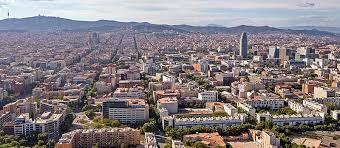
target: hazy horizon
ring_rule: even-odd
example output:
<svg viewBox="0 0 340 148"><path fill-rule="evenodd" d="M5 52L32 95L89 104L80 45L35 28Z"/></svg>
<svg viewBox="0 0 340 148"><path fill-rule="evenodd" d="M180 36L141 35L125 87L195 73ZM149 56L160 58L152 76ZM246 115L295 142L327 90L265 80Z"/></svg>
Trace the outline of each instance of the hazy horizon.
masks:
<svg viewBox="0 0 340 148"><path fill-rule="evenodd" d="M340 4L335 0L325 0L321 1L313 0L289 0L285 1L269 0L241 0L243 1L231 0L226 1L220 0L189 0L183 1L179 0L167 1L143 0L74 0L70 1L66 0L0 0L0 19L6 19L8 10L11 18L22 18L36 16L40 14L46 16L52 16L76 20L90 21L103 20L112 20L126 22L134 21L135 22L147 22L155 24L183 24L199 26L205 26L209 24L214 24L229 27L242 25L263 26L283 27L290 26L311 26L334 27L340 27L340 14Z"/></svg>

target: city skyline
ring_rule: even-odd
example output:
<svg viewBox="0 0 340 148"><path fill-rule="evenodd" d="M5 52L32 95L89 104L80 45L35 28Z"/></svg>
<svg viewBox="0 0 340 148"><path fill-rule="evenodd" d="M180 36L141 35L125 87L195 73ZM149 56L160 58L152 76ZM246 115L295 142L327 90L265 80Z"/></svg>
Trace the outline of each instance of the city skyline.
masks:
<svg viewBox="0 0 340 148"><path fill-rule="evenodd" d="M164 1L140 0L117 0L111 1L107 0L93 1L87 0L83 1L77 0L73 1L59 0L0 0L0 19L5 19L9 10L11 18L20 18L40 15L50 16L54 16L78 20L82 20L91 21L105 19L105 20L128 21L147 22L159 24L183 24L204 26L211 24L215 24L228 27L242 25L267 26L279 27L294 26L313 26L340 27L340 16L336 15L340 13L340 5L336 3L336 0L330 0L320 1L312 0L308 1L302 0L291 0L283 2L279 2L274 0L267 1L261 0L249 1L251 0L235 1L223 1L215 0L211 1L203 0L176 1L172 2Z"/></svg>

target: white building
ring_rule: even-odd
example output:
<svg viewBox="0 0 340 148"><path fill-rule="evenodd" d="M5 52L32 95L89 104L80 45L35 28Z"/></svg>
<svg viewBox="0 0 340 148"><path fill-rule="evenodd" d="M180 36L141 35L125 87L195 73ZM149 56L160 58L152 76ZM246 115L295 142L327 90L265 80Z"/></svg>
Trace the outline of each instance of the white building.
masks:
<svg viewBox="0 0 340 148"><path fill-rule="evenodd" d="M339 120L340 120L340 110L333 110L335 111L331 111L331 116L334 118L332 119Z"/></svg>
<svg viewBox="0 0 340 148"><path fill-rule="evenodd" d="M340 97L328 97L326 98L318 98L312 99L312 100L322 104L329 103L336 105L340 105Z"/></svg>
<svg viewBox="0 0 340 148"><path fill-rule="evenodd" d="M322 98L335 97L335 90L331 89L327 87L314 87L314 93L313 97L316 98Z"/></svg>
<svg viewBox="0 0 340 148"><path fill-rule="evenodd" d="M185 146L183 142L179 140L172 140L172 148L185 148Z"/></svg>
<svg viewBox="0 0 340 148"><path fill-rule="evenodd" d="M163 75L162 78L162 82L173 82L173 84L176 80L177 79L173 76L169 75Z"/></svg>
<svg viewBox="0 0 340 148"><path fill-rule="evenodd" d="M145 148L158 148L157 141L155 135L152 133L145 133L145 142L144 146L145 144Z"/></svg>
<svg viewBox="0 0 340 148"><path fill-rule="evenodd" d="M216 91L204 91L206 92L202 92L198 94L198 99L203 101L212 102L216 102L218 99L218 92Z"/></svg>
<svg viewBox="0 0 340 148"><path fill-rule="evenodd" d="M288 106L293 110L298 113L306 114L310 114L311 112L311 110L307 107L306 107L299 103L294 101L288 101Z"/></svg>
<svg viewBox="0 0 340 148"><path fill-rule="evenodd" d="M254 109L251 105L245 103L237 102L237 107L242 109L249 113L251 116L255 116L256 111L255 107Z"/></svg>
<svg viewBox="0 0 340 148"><path fill-rule="evenodd" d="M2 88L0 88L0 103L5 97L9 96L8 95L7 91Z"/></svg>
<svg viewBox="0 0 340 148"><path fill-rule="evenodd" d="M241 98L247 98L247 92L255 91L264 90L265 90L265 86L261 83L244 82L243 82L242 84L238 84L238 88L239 92L238 97Z"/></svg>
<svg viewBox="0 0 340 148"><path fill-rule="evenodd" d="M136 88L117 88L113 94L113 97L118 98L126 99L131 98L145 98L145 94L143 89L139 87L134 87Z"/></svg>
<svg viewBox="0 0 340 148"><path fill-rule="evenodd" d="M273 123L281 126L288 125L292 126L302 124L313 124L323 123L324 121L324 113L309 114L305 114L287 115L272 115L268 113L258 113L257 116L257 122L259 122L272 121Z"/></svg>
<svg viewBox="0 0 340 148"><path fill-rule="evenodd" d="M45 112L40 116L33 120L30 118L28 113L23 114L17 117L15 120L14 132L16 136L26 136L30 135L34 132L43 133L47 133L49 138L58 138L59 136L59 127L60 125L63 121L63 116L65 116L65 114L56 114L49 112Z"/></svg>
<svg viewBox="0 0 340 148"><path fill-rule="evenodd" d="M224 106L223 105L225 111L228 115L232 116L238 113L238 112L237 108L236 108L230 104L229 103L225 103Z"/></svg>
<svg viewBox="0 0 340 148"><path fill-rule="evenodd" d="M313 110L320 111L326 113L327 113L327 107L324 105L312 100L303 100L303 105Z"/></svg>
<svg viewBox="0 0 340 148"><path fill-rule="evenodd" d="M247 115L241 115L243 116L225 117L207 117L189 118L175 118L173 127L178 128L188 128L196 126L205 126L210 127L217 126L223 128L227 126L234 125L238 125L244 123L245 117Z"/></svg>
<svg viewBox="0 0 340 148"><path fill-rule="evenodd" d="M103 116L105 118L106 118L114 120L118 120L123 123L133 123L131 124L147 121L149 118L149 106L145 101L144 99L124 99L112 98L105 101L104 100L102 108Z"/></svg>
<svg viewBox="0 0 340 148"><path fill-rule="evenodd" d="M254 108L263 108L278 109L284 107L285 100L283 99L256 99L252 100L246 100L244 103L251 105Z"/></svg>
<svg viewBox="0 0 340 148"><path fill-rule="evenodd" d="M264 131L256 130L250 130L250 131L252 138L260 148L280 148L280 139L276 137L276 135L272 132L268 130Z"/></svg>
<svg viewBox="0 0 340 148"><path fill-rule="evenodd" d="M160 99L157 101L157 105L158 109L159 109L163 108L168 110L169 113L173 114L178 112L178 102L177 98L173 97L174 98L164 98Z"/></svg>

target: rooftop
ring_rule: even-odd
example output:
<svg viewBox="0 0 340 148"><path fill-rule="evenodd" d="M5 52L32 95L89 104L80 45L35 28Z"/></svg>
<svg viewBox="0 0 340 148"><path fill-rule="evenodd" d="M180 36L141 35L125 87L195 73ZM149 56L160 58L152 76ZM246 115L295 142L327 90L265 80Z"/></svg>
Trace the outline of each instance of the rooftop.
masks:
<svg viewBox="0 0 340 148"><path fill-rule="evenodd" d="M191 140L200 141L205 144L209 146L224 146L226 145L222 137L216 132L217 133L202 133L189 135L185 135L184 138L186 140Z"/></svg>

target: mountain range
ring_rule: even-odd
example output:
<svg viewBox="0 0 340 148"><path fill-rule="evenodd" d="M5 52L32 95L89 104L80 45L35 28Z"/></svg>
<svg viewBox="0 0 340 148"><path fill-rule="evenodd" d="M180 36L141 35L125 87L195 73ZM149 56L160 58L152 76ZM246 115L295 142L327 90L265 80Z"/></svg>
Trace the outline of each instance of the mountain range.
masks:
<svg viewBox="0 0 340 148"><path fill-rule="evenodd" d="M109 31L118 30L124 28L129 28L140 31L150 31L154 32L168 30L168 31L185 32L191 32L214 33L238 33L245 32L254 33L277 32L298 34L317 35L329 35L333 36L336 33L332 33L328 30L324 30L312 28L313 29L297 28L277 28L266 26L248 26L244 25L233 27L225 27L217 25L200 26L180 25L165 25L153 24L145 22L121 22L109 20L89 21L81 21L62 18L57 17L37 16L32 17L22 18L12 18L0 20L0 31L18 31L22 32L27 31Z"/></svg>
<svg viewBox="0 0 340 148"><path fill-rule="evenodd" d="M340 27L329 27L313 26L292 26L288 27L281 27L281 29L285 29L300 30L313 30L313 29L317 30L330 32L335 33L340 33Z"/></svg>

